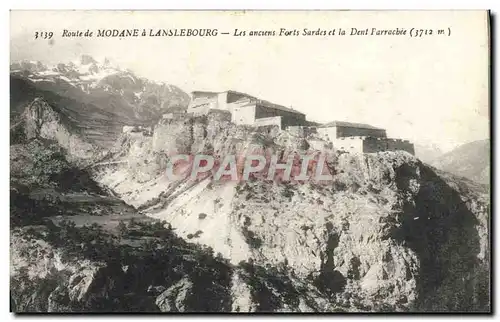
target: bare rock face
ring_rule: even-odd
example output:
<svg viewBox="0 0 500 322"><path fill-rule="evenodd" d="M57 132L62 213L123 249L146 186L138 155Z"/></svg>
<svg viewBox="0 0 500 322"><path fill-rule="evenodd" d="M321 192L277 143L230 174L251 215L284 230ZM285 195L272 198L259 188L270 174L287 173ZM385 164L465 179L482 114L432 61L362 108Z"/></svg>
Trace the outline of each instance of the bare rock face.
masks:
<svg viewBox="0 0 500 322"><path fill-rule="evenodd" d="M162 312L185 312L190 310L189 306L190 296L192 297L192 293L193 283L186 278L183 278L178 282L170 287L162 293L156 298L156 304Z"/></svg>
<svg viewBox="0 0 500 322"><path fill-rule="evenodd" d="M175 231L176 242L169 241L166 248L151 247L129 253L126 270L120 261L110 257L108 262L64 260L59 251L41 240L31 240L13 234L11 280L18 291L12 296L18 311L46 311L123 310L129 308L168 312L209 311L261 312L484 311L489 310L489 198L483 187L428 167L413 156L404 152L385 152L370 154L337 153L330 148L326 165L333 177L331 182L269 182L257 178L245 181L212 181L210 176L197 180L170 181L163 172L170 157L177 154L247 155L256 151L299 152L312 149L306 135L300 142L275 128L257 129L232 125L224 115L161 121L150 135L126 133L109 155L111 161L94 171L94 178L144 214L168 222ZM56 138L63 145L64 124L46 103L36 102L27 111L27 136ZM125 249L113 249L113 257ZM190 248L185 253L168 253Z"/></svg>
<svg viewBox="0 0 500 322"><path fill-rule="evenodd" d="M163 119L144 131L122 131L122 125L135 125L137 119L154 123L165 112L173 108L182 110L187 100L183 92L169 85L149 83L127 72L113 70L86 56L76 65L59 65L53 77L32 76L33 85L17 78L19 101L11 131L17 138L10 148L16 164L11 169L11 175L17 177L19 188L11 198L19 211L10 220L15 226L11 233L11 298L14 312L137 311L171 312L214 311L255 312L489 311L490 259L489 240L490 200L484 187L427 166L410 154L403 152L385 152L369 154L340 153L319 138L301 131L282 131L277 127L235 126L227 113L217 112L195 117L178 115ZM211 175L197 179L170 180L164 173L171 157L179 154L245 157L254 153L288 154L314 151L328 154L326 165L334 180L323 182L306 181L294 182L265 181L258 177L243 181L213 181ZM136 209L130 212L166 221L155 226L128 227L123 224L119 236L94 226L83 229L68 226L61 231L48 221L70 207L57 201L60 196L88 188L85 192L104 194L94 180ZM91 169L80 190L71 188L76 180L55 184L63 178L60 173L72 172L81 177L76 165ZM61 87L56 93L68 92L73 98L54 96L35 98L34 83ZM54 191L54 200L31 199L31 186ZM110 74L82 83L80 66L85 66L85 76L92 77L106 70ZM35 73L47 69L38 63L15 67ZM100 153L108 141L114 142L116 131L120 138L105 155ZM125 209L112 201L108 213L121 213ZM78 103L84 97L101 98L90 104ZM108 136L97 149L95 137Z"/></svg>
<svg viewBox="0 0 500 322"><path fill-rule="evenodd" d="M11 245L11 280L15 286L15 297L17 301L15 311L20 312L67 312L84 310L91 297L96 296L95 291L96 287L102 289L102 285L95 285L102 282L102 278L107 274L104 263L89 260L79 261L68 259L62 260L60 252L45 241L29 238L20 232L12 236Z"/></svg>
<svg viewBox="0 0 500 322"><path fill-rule="evenodd" d="M12 310L16 312L143 312L228 311L231 305L230 290L230 270L225 262L215 259L209 251L183 242L176 238L177 242L161 240L168 245L168 249L156 249L156 253L152 254L147 241L132 248L124 244L114 243L107 239L107 245L103 240L89 239L76 245L74 240L68 239L67 245L55 241L52 229L58 228L32 227L17 229L12 236L11 259L11 294ZM101 232L101 238L114 238L109 233ZM106 250L118 255L114 257L101 254ZM76 228L72 229L75 234L83 231ZM87 251L84 255L80 249L82 245ZM95 246L99 249L88 249ZM101 259L95 259L100 255Z"/></svg>
<svg viewBox="0 0 500 322"><path fill-rule="evenodd" d="M464 305L477 310L484 309L486 292L479 291L478 285L487 285L487 278L482 278L477 272L487 270L487 224L489 216L489 202L486 191L474 188L464 189L470 184L454 177L443 177L406 152L384 152L373 154L335 154L328 161L329 171L335 174L332 183L270 183L257 180L242 182L212 182L206 180L173 184L162 175L141 184L148 189L137 190L138 185L128 179L127 170L115 169L103 174L99 180L104 184L121 172L123 180L114 184L115 191L126 201L139 207L149 216L169 221L181 237L212 247L236 265L242 261L251 261L256 266L284 267L293 289L308 288L300 281L307 280L322 296L298 296L297 301L289 301L293 293L277 288L273 292L285 292L271 310L344 310L348 311L413 310L454 310ZM232 153L245 155L254 150L302 151L311 147L306 137L300 142L279 131L257 131L231 125L226 119L200 121L186 119L181 121L170 121L158 127L153 136L156 147L151 147L153 151L165 146L167 151L201 153L208 150L216 154ZM250 282L234 281L234 294L239 294L233 305L234 310L246 311L261 310L262 292L255 290L249 277ZM454 292L460 292L459 300L451 296ZM459 289L475 289L470 292Z"/></svg>
<svg viewBox="0 0 500 322"><path fill-rule="evenodd" d="M231 311L236 312L256 312L256 304L252 297L251 287L248 285L240 275L240 272L236 271L233 274L231 286L231 292L232 304Z"/></svg>
<svg viewBox="0 0 500 322"><path fill-rule="evenodd" d="M25 135L27 139L40 138L56 141L62 147L68 151L68 157L76 162L94 157L96 154L96 150L90 143L86 142L77 134L72 132L68 127L70 122L63 120L61 115L56 112L49 104L42 99L38 98L30 103L26 108L24 113Z"/></svg>
<svg viewBox="0 0 500 322"><path fill-rule="evenodd" d="M82 267L74 273L69 275L69 279L60 281L63 282L53 290L48 297L47 301L48 305L47 312L61 312L82 311L94 307L97 301L106 299L107 293L115 278L119 280L120 276L107 276L110 272L104 264L98 264L89 262L87 266ZM65 270L61 272L67 273Z"/></svg>

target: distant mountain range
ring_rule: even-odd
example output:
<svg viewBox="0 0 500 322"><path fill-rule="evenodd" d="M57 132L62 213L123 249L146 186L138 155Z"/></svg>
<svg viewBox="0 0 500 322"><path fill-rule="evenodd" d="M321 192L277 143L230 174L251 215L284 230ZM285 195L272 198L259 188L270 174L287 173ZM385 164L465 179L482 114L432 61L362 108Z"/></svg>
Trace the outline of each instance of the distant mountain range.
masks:
<svg viewBox="0 0 500 322"><path fill-rule="evenodd" d="M489 183L490 179L490 139L486 139L468 143L460 146L432 161L432 165L439 169L467 178L480 183Z"/></svg>
<svg viewBox="0 0 500 322"><path fill-rule="evenodd" d="M75 124L82 130L95 138L111 134L117 131L121 131L122 126L128 124L150 124L155 122L161 115L174 109L186 109L190 99L189 95L176 86L163 83L159 83L138 77L129 70L123 70L114 66L106 58L102 63L87 55L83 55L76 61L48 66L36 61L23 61L14 63L10 65L11 97L11 126L16 123L27 105L35 99L41 97L56 110L60 113L67 116L69 120L78 120Z"/></svg>

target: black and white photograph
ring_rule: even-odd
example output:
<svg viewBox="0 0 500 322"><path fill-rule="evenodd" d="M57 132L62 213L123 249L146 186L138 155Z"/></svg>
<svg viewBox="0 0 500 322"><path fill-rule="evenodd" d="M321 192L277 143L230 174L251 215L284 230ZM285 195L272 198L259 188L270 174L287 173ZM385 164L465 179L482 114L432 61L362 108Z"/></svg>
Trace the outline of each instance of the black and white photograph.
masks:
<svg viewBox="0 0 500 322"><path fill-rule="evenodd" d="M11 10L10 19L9 93L10 97L10 291L10 310L14 313L275 313L365 314L370 313L491 313L491 205L490 12L483 10L400 11L270 10Z"/></svg>

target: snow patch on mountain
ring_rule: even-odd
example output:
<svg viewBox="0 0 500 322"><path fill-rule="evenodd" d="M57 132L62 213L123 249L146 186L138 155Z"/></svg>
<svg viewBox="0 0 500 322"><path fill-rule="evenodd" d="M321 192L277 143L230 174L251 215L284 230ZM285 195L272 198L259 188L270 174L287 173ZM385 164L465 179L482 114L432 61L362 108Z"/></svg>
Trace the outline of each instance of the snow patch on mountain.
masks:
<svg viewBox="0 0 500 322"><path fill-rule="evenodd" d="M127 118L126 122L131 121L139 124L157 119L172 108L179 109L186 109L190 99L189 95L174 85L168 85L163 82L156 82L137 76L128 69L123 69L106 59L99 61L87 55L83 55L77 60L67 63L60 63L49 66L39 62L22 61L11 64L11 76L19 77L31 81L44 91L52 91L60 95L96 105L105 110L110 110Z"/></svg>

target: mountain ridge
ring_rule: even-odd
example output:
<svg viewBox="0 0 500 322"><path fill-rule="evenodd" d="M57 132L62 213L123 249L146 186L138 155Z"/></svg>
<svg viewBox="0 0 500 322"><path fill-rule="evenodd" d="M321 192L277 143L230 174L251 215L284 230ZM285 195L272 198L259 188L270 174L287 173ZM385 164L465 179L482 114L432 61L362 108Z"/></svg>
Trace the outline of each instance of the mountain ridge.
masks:
<svg viewBox="0 0 500 322"><path fill-rule="evenodd" d="M99 63L89 55L82 55L78 63L71 62L66 64L60 63L53 66L47 66L39 62L21 61L10 65L10 75L30 82L32 86L40 90L51 91L59 95L71 98L86 104L91 104L105 110L137 122L147 122L154 121L162 115L172 109L186 109L190 99L189 95L176 86L163 83L152 82L145 78L138 77L131 71L117 68L106 61Z"/></svg>
<svg viewBox="0 0 500 322"><path fill-rule="evenodd" d="M434 160L431 164L434 166L445 171L476 181L483 184L489 184L490 180L490 139L484 139L470 142L459 146L451 151Z"/></svg>

